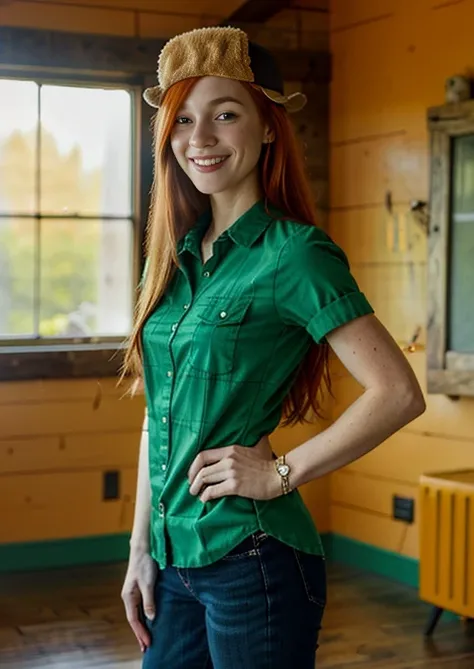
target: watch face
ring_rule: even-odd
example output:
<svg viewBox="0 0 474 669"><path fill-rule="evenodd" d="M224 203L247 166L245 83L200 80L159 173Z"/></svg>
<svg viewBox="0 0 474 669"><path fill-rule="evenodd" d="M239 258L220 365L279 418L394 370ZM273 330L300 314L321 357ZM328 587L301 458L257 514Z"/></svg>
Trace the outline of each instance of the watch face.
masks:
<svg viewBox="0 0 474 669"><path fill-rule="evenodd" d="M279 465L278 467L278 471L282 476L286 476L289 474L290 470L289 466L286 464L282 465Z"/></svg>

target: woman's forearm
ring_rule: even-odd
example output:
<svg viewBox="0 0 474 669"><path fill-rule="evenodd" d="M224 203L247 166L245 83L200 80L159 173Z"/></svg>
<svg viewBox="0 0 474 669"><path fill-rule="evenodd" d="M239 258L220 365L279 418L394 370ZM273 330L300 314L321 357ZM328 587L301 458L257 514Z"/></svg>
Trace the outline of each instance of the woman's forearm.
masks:
<svg viewBox="0 0 474 669"><path fill-rule="evenodd" d="M150 513L151 505L151 493L149 473L148 453L149 449L148 422L147 411L145 413L140 443L136 496L133 526L130 542L131 549L137 548L149 550Z"/></svg>
<svg viewBox="0 0 474 669"><path fill-rule="evenodd" d="M368 389L327 429L291 451L286 457L292 473L290 479L293 488L330 473L352 462L377 446L399 429L422 413L425 407L422 395L409 388L404 388L397 392L393 388L385 390Z"/></svg>

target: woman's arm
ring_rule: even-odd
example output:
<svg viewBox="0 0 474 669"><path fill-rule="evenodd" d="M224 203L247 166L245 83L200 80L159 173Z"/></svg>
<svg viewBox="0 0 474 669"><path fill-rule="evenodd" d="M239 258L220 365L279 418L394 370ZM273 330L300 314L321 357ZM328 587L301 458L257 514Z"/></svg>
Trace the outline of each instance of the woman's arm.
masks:
<svg viewBox="0 0 474 669"><path fill-rule="evenodd" d="M128 567L121 594L125 607L127 619L136 637L142 652L151 644L151 638L142 618L142 611L150 620L155 616L154 589L157 572L157 567L150 554L150 543L149 539L150 525L151 498L148 459L149 441L147 412L145 412L140 445L136 499L132 534L130 541L130 554Z"/></svg>
<svg viewBox="0 0 474 669"><path fill-rule="evenodd" d="M403 426L425 411L425 403L422 392L412 369L397 344L375 316L367 315L356 319L338 328L327 335L327 340L337 356L352 375L366 390L328 429L289 452L285 459L291 468L290 482L293 488L330 473L350 463L374 448Z"/></svg>
<svg viewBox="0 0 474 669"><path fill-rule="evenodd" d="M148 422L148 417L146 409L143 423L139 453L138 471L136 497L133 526L130 542L131 550L137 549L149 551L150 515L151 503L151 493L149 473L148 453L149 449Z"/></svg>

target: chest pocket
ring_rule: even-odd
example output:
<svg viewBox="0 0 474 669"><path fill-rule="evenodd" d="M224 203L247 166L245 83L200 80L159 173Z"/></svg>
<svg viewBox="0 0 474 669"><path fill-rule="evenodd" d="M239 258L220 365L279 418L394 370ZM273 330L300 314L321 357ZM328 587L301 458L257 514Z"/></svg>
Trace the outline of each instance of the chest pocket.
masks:
<svg viewBox="0 0 474 669"><path fill-rule="evenodd" d="M235 354L240 332L246 319L248 310L252 301L251 294L237 298L227 297L211 297L197 310L197 323L193 333L190 352L189 363L192 369L198 372L200 376L208 377L229 374L233 371L235 363Z"/></svg>

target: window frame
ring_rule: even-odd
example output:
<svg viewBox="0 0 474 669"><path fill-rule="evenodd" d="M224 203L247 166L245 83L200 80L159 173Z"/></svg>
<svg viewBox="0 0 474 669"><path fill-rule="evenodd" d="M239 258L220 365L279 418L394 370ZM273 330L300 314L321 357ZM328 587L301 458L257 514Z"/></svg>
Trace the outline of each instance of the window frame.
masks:
<svg viewBox="0 0 474 669"><path fill-rule="evenodd" d="M143 249L144 235L153 173L150 124L154 111L142 100L142 89L153 83L149 76L156 68L156 56L163 45L161 40L138 40L130 38L111 38L99 35L84 35L14 28L0 28L0 38L7 46L5 54L0 47L0 77L21 80L34 80L39 83L80 86L95 86L126 89L131 93L132 179L132 205L130 218L133 226L133 262L132 281L136 287L144 265ZM97 337L66 340L38 340L31 345L26 338L7 338L0 340L0 382L38 379L104 377L116 376L120 370L125 349L125 337ZM68 59L63 57L66 42ZM53 62L62 62L61 67L54 66ZM25 47L25 41L29 47L30 55ZM24 64L25 59L35 65Z"/></svg>
<svg viewBox="0 0 474 669"><path fill-rule="evenodd" d="M447 395L453 397L474 396L474 353L457 352L448 349L448 310L450 267L451 262L450 249L451 211L452 195L451 188L453 167L452 140L465 135L474 135L474 99L461 102L429 108L427 116L428 128L430 140L430 217L428 255L428 312L427 335L427 389L429 393Z"/></svg>

